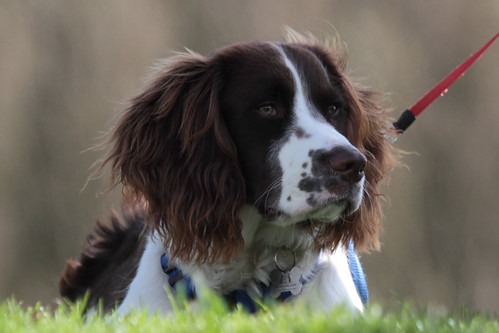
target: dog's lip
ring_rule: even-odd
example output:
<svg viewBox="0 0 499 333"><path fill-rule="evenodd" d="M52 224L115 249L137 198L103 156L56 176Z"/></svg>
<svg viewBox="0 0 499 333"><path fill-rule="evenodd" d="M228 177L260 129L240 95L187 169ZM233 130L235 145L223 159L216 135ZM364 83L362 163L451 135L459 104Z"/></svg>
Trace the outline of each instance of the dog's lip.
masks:
<svg viewBox="0 0 499 333"><path fill-rule="evenodd" d="M266 208L264 212L265 218L269 221L274 221L283 216L288 216L285 213L275 208Z"/></svg>
<svg viewBox="0 0 499 333"><path fill-rule="evenodd" d="M333 206L342 207L343 212L342 214L346 213L347 215L351 213L352 202L345 198L337 198L328 200L313 208L308 211L303 212L295 215L291 215L273 207L265 208L264 212L264 216L266 220L271 222L275 221L279 219L284 219L293 218L300 215L309 216L313 219L315 215L328 207Z"/></svg>

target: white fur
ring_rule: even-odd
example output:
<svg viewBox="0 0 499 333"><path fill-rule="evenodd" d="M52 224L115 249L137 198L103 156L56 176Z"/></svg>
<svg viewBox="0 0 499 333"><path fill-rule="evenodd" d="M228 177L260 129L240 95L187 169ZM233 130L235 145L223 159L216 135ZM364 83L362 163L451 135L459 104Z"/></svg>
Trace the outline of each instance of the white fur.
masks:
<svg viewBox="0 0 499 333"><path fill-rule="evenodd" d="M339 247L332 253L322 253L319 257L319 266L318 271L314 279L307 284L300 296L316 308L320 308L324 310L328 310L335 306L342 304L353 310L363 311L363 305L352 278L348 263L347 257L343 247Z"/></svg>
<svg viewBox="0 0 499 333"><path fill-rule="evenodd" d="M172 311L171 304L167 296L166 290L170 287L168 283L168 277L163 273L161 265L161 256L165 251L162 243L156 236L152 235L148 237L145 249L138 266L136 275L130 285L125 298L117 310L117 313L123 315L135 308L146 308L148 312L153 313L157 312L161 314L166 314Z"/></svg>

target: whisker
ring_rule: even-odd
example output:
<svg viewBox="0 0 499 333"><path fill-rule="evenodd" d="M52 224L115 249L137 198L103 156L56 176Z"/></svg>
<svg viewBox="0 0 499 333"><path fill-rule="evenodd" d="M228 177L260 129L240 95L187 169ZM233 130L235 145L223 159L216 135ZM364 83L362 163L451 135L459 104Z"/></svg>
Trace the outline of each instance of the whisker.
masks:
<svg viewBox="0 0 499 333"><path fill-rule="evenodd" d="M365 195L365 197L369 202L370 204L374 204L375 202L375 198L374 198L369 190L374 190L374 187L370 182L366 181L364 185L364 189L363 191Z"/></svg>
<svg viewBox="0 0 499 333"><path fill-rule="evenodd" d="M277 179L273 181L268 187L255 201L255 205L256 205L263 200L264 200L264 205L266 208L268 198L273 190L279 186L281 185L282 181L281 179Z"/></svg>

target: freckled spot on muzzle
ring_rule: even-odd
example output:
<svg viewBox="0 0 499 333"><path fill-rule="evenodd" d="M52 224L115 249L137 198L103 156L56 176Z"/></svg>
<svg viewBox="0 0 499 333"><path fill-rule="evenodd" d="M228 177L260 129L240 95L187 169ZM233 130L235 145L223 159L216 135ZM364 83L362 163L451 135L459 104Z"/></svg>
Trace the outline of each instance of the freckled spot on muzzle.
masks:
<svg viewBox="0 0 499 333"><path fill-rule="evenodd" d="M295 130L295 134L299 139L304 138L309 138L311 135L306 132L305 131L303 128L299 127Z"/></svg>
<svg viewBox="0 0 499 333"><path fill-rule="evenodd" d="M311 177L305 177L299 181L298 186L299 189L304 192L320 192L322 187L321 182L319 178Z"/></svg>
<svg viewBox="0 0 499 333"><path fill-rule="evenodd" d="M318 202L314 195L315 194L311 194L306 200L306 201L310 206L314 207L318 205Z"/></svg>

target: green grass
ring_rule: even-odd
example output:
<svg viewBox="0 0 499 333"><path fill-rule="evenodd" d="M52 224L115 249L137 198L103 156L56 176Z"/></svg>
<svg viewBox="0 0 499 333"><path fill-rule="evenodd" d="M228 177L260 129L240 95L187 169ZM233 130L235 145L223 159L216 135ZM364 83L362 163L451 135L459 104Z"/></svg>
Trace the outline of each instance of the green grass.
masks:
<svg viewBox="0 0 499 333"><path fill-rule="evenodd" d="M227 311L223 303L218 298L203 302L197 309L177 308L174 316L148 316L145 312L137 312L124 317L110 315L104 316L97 315L90 318L82 316L83 304L69 305L60 305L53 309L48 309L40 305L24 308L18 302L11 300L0 303L0 333L37 332L35 333L82 332L98 333L103 332L184 332L188 333L199 332L207 333L230 332L382 332L430 332L434 333L445 332L499 332L499 324L496 318L482 316L464 311L456 315L449 315L438 311L422 310L405 303L395 312L386 312L378 305L370 305L363 315L352 315L349 311L339 308L329 313L317 312L299 305L283 305L268 307L257 315L250 315L239 309L235 311Z"/></svg>

